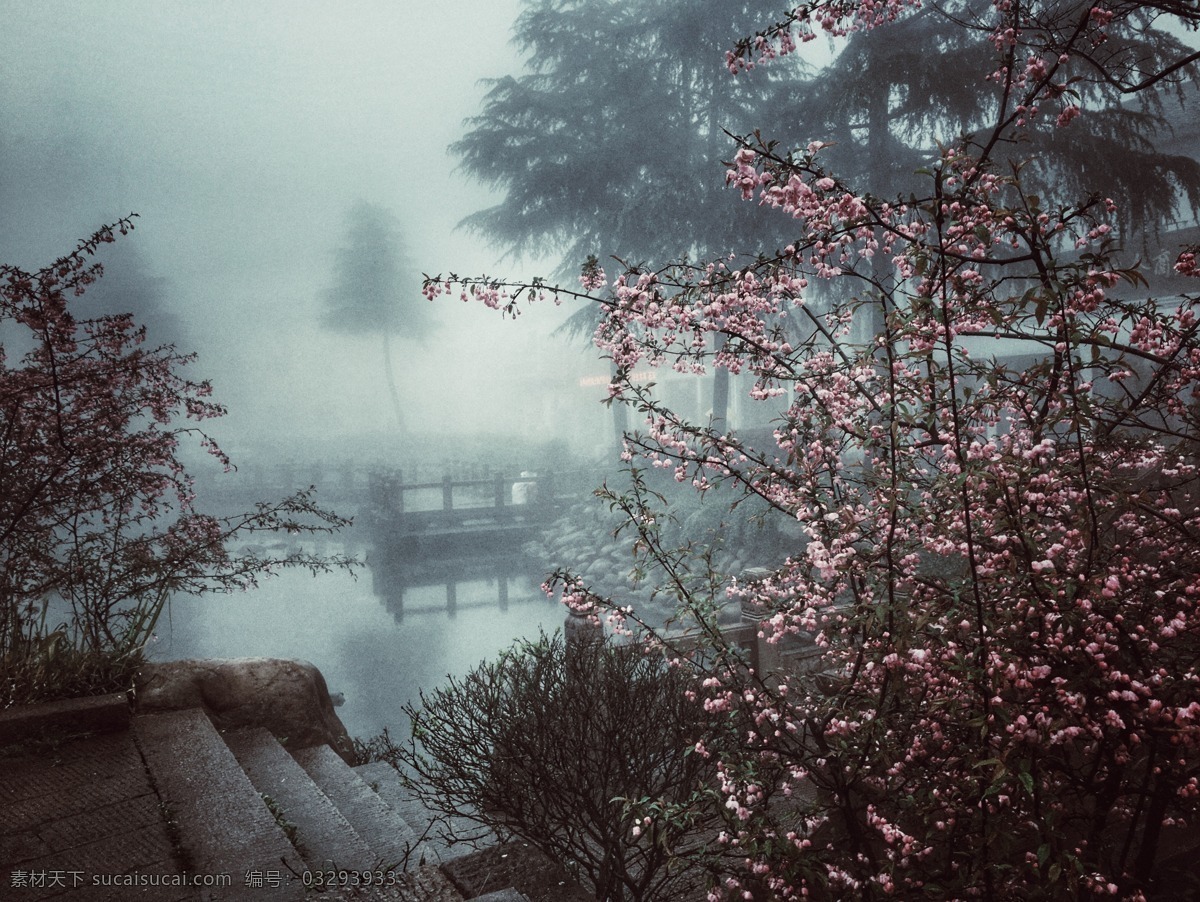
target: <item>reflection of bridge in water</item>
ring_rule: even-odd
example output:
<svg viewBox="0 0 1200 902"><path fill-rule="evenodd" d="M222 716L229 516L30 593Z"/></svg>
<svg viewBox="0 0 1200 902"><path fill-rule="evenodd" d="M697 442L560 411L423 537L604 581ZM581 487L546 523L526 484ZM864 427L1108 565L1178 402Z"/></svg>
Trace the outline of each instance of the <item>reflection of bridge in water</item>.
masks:
<svg viewBox="0 0 1200 902"><path fill-rule="evenodd" d="M461 610L492 607L506 612L512 605L527 605L549 601L540 589L534 563L521 555L491 556L433 560L407 560L375 554L370 561L373 591L399 624L407 616L430 614L454 616Z"/></svg>

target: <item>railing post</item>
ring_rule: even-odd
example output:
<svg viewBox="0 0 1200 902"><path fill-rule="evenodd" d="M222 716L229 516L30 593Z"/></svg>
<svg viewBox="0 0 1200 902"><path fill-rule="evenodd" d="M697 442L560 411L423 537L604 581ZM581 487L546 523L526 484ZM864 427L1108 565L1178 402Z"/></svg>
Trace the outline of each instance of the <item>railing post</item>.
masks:
<svg viewBox="0 0 1200 902"><path fill-rule="evenodd" d="M567 614L564 625L564 633L566 649L568 655L587 645L604 641L604 628L595 614L583 613L571 608Z"/></svg>
<svg viewBox="0 0 1200 902"><path fill-rule="evenodd" d="M453 510L453 483L452 476L448 474L443 477L443 511L449 511Z"/></svg>
<svg viewBox="0 0 1200 902"><path fill-rule="evenodd" d="M494 505L497 509L505 507L506 485L506 481L502 474L497 474L494 479Z"/></svg>
<svg viewBox="0 0 1200 902"><path fill-rule="evenodd" d="M398 512L402 514L404 510L403 495L403 474L398 471L390 471L370 470L367 476L367 495L369 502L388 513Z"/></svg>
<svg viewBox="0 0 1200 902"><path fill-rule="evenodd" d="M763 622L770 619L771 613L764 605L750 598L743 598L741 605L741 621L743 625L753 628L754 637L751 652L751 662L759 679L765 682L773 676L777 676L781 670L782 656L778 643L769 642L763 632Z"/></svg>

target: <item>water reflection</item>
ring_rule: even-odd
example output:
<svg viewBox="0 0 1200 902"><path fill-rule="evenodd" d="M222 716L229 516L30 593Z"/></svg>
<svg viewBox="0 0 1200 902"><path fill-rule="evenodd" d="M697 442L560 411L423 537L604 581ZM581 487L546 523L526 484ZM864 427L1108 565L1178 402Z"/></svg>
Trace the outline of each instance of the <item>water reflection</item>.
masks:
<svg viewBox="0 0 1200 902"><path fill-rule="evenodd" d="M375 735L386 725L394 735L407 736L408 725L400 710L405 701L416 698L419 690L442 684L448 674L460 675L522 637L535 637L540 626L550 632L562 624L562 609L544 596L539 587L541 575L524 568L518 558L433 565L379 565L360 570L357 579L342 572L314 577L305 572L285 572L251 591L232 595L176 598L160 624L152 653L158 659L259 656L307 659L325 674L331 692L343 692L346 702L337 712L353 736Z"/></svg>
<svg viewBox="0 0 1200 902"><path fill-rule="evenodd" d="M446 615L454 619L460 610L479 608L495 608L506 613L514 599L519 603L529 600L532 594L540 594L537 584L530 576L532 565L518 557L443 561L394 563L376 562L371 569L372 589L399 624L408 616Z"/></svg>

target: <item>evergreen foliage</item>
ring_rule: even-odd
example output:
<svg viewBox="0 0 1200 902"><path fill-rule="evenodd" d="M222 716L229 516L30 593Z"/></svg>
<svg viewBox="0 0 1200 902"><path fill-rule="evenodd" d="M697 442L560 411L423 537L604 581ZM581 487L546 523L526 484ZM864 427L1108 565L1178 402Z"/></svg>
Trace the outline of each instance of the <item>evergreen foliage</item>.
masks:
<svg viewBox="0 0 1200 902"><path fill-rule="evenodd" d="M723 190L723 161L734 149L727 132L742 133L760 120L763 103L761 86L728 77L721 55L743 32L748 4L709 0L686 4L673 0L641 0L629 3L606 0L530 0L516 23L514 42L527 56L527 73L488 80L483 112L467 122L469 132L452 147L466 173L506 193L498 204L467 217L464 225L515 255L553 253L561 257L560 275L577 274L586 257L636 259L656 266L681 256L717 256L734 250L749 233L765 240L771 226ZM789 71L773 74L781 89L794 75Z"/></svg>
<svg viewBox="0 0 1200 902"><path fill-rule="evenodd" d="M427 304L422 304L419 273L404 252L399 222L383 206L359 201L350 209L343 243L335 250L332 282L321 295L326 308L320 321L325 328L349 334L375 334L398 335L410 340L423 339L431 333L434 324Z"/></svg>
<svg viewBox="0 0 1200 902"><path fill-rule="evenodd" d="M333 282L322 294L326 309L320 322L328 329L353 335L380 335L385 381L397 427L404 428L405 418L392 364L390 340L394 335L411 342L424 340L433 332L434 325L428 305L423 302L418 274L403 251L399 222L386 209L374 204L359 202L350 211L344 243L336 250Z"/></svg>

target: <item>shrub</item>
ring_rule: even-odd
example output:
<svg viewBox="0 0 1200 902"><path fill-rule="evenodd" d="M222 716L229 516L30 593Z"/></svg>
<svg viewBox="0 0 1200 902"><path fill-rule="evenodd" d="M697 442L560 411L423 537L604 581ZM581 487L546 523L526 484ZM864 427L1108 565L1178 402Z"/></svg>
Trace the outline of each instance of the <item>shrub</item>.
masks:
<svg viewBox="0 0 1200 902"><path fill-rule="evenodd" d="M658 900L697 890L700 876L680 863L685 851L711 838L717 818L711 807L718 802L708 787L714 775L712 763L693 749L710 728L710 717L695 699L691 675L638 648L599 641L568 641L559 634L519 643L495 660L422 696L419 704L404 708L412 722L412 739L394 758L427 807L526 840L558 860L572 864L602 900ZM631 806L641 812L636 823L629 816Z"/></svg>
<svg viewBox="0 0 1200 902"><path fill-rule="evenodd" d="M305 566L315 571L351 562L291 552L275 557L229 551L233 537L257 531L328 532L349 522L317 506L308 491L227 519L200 514L193 506L193 483L178 455L181 441L192 438L228 468L232 464L197 424L225 412L211 400L211 385L186 379L182 372L193 359L170 346L145 347L145 332L127 315L84 316L86 290L103 272L90 258L102 246L133 227L128 218L101 230L56 262L32 274L11 265L0 268L0 476L0 706L81 688L72 670L122 679L139 658L173 592L196 593L245 587L282 566ZM93 686L101 691L125 688L127 683Z"/></svg>

